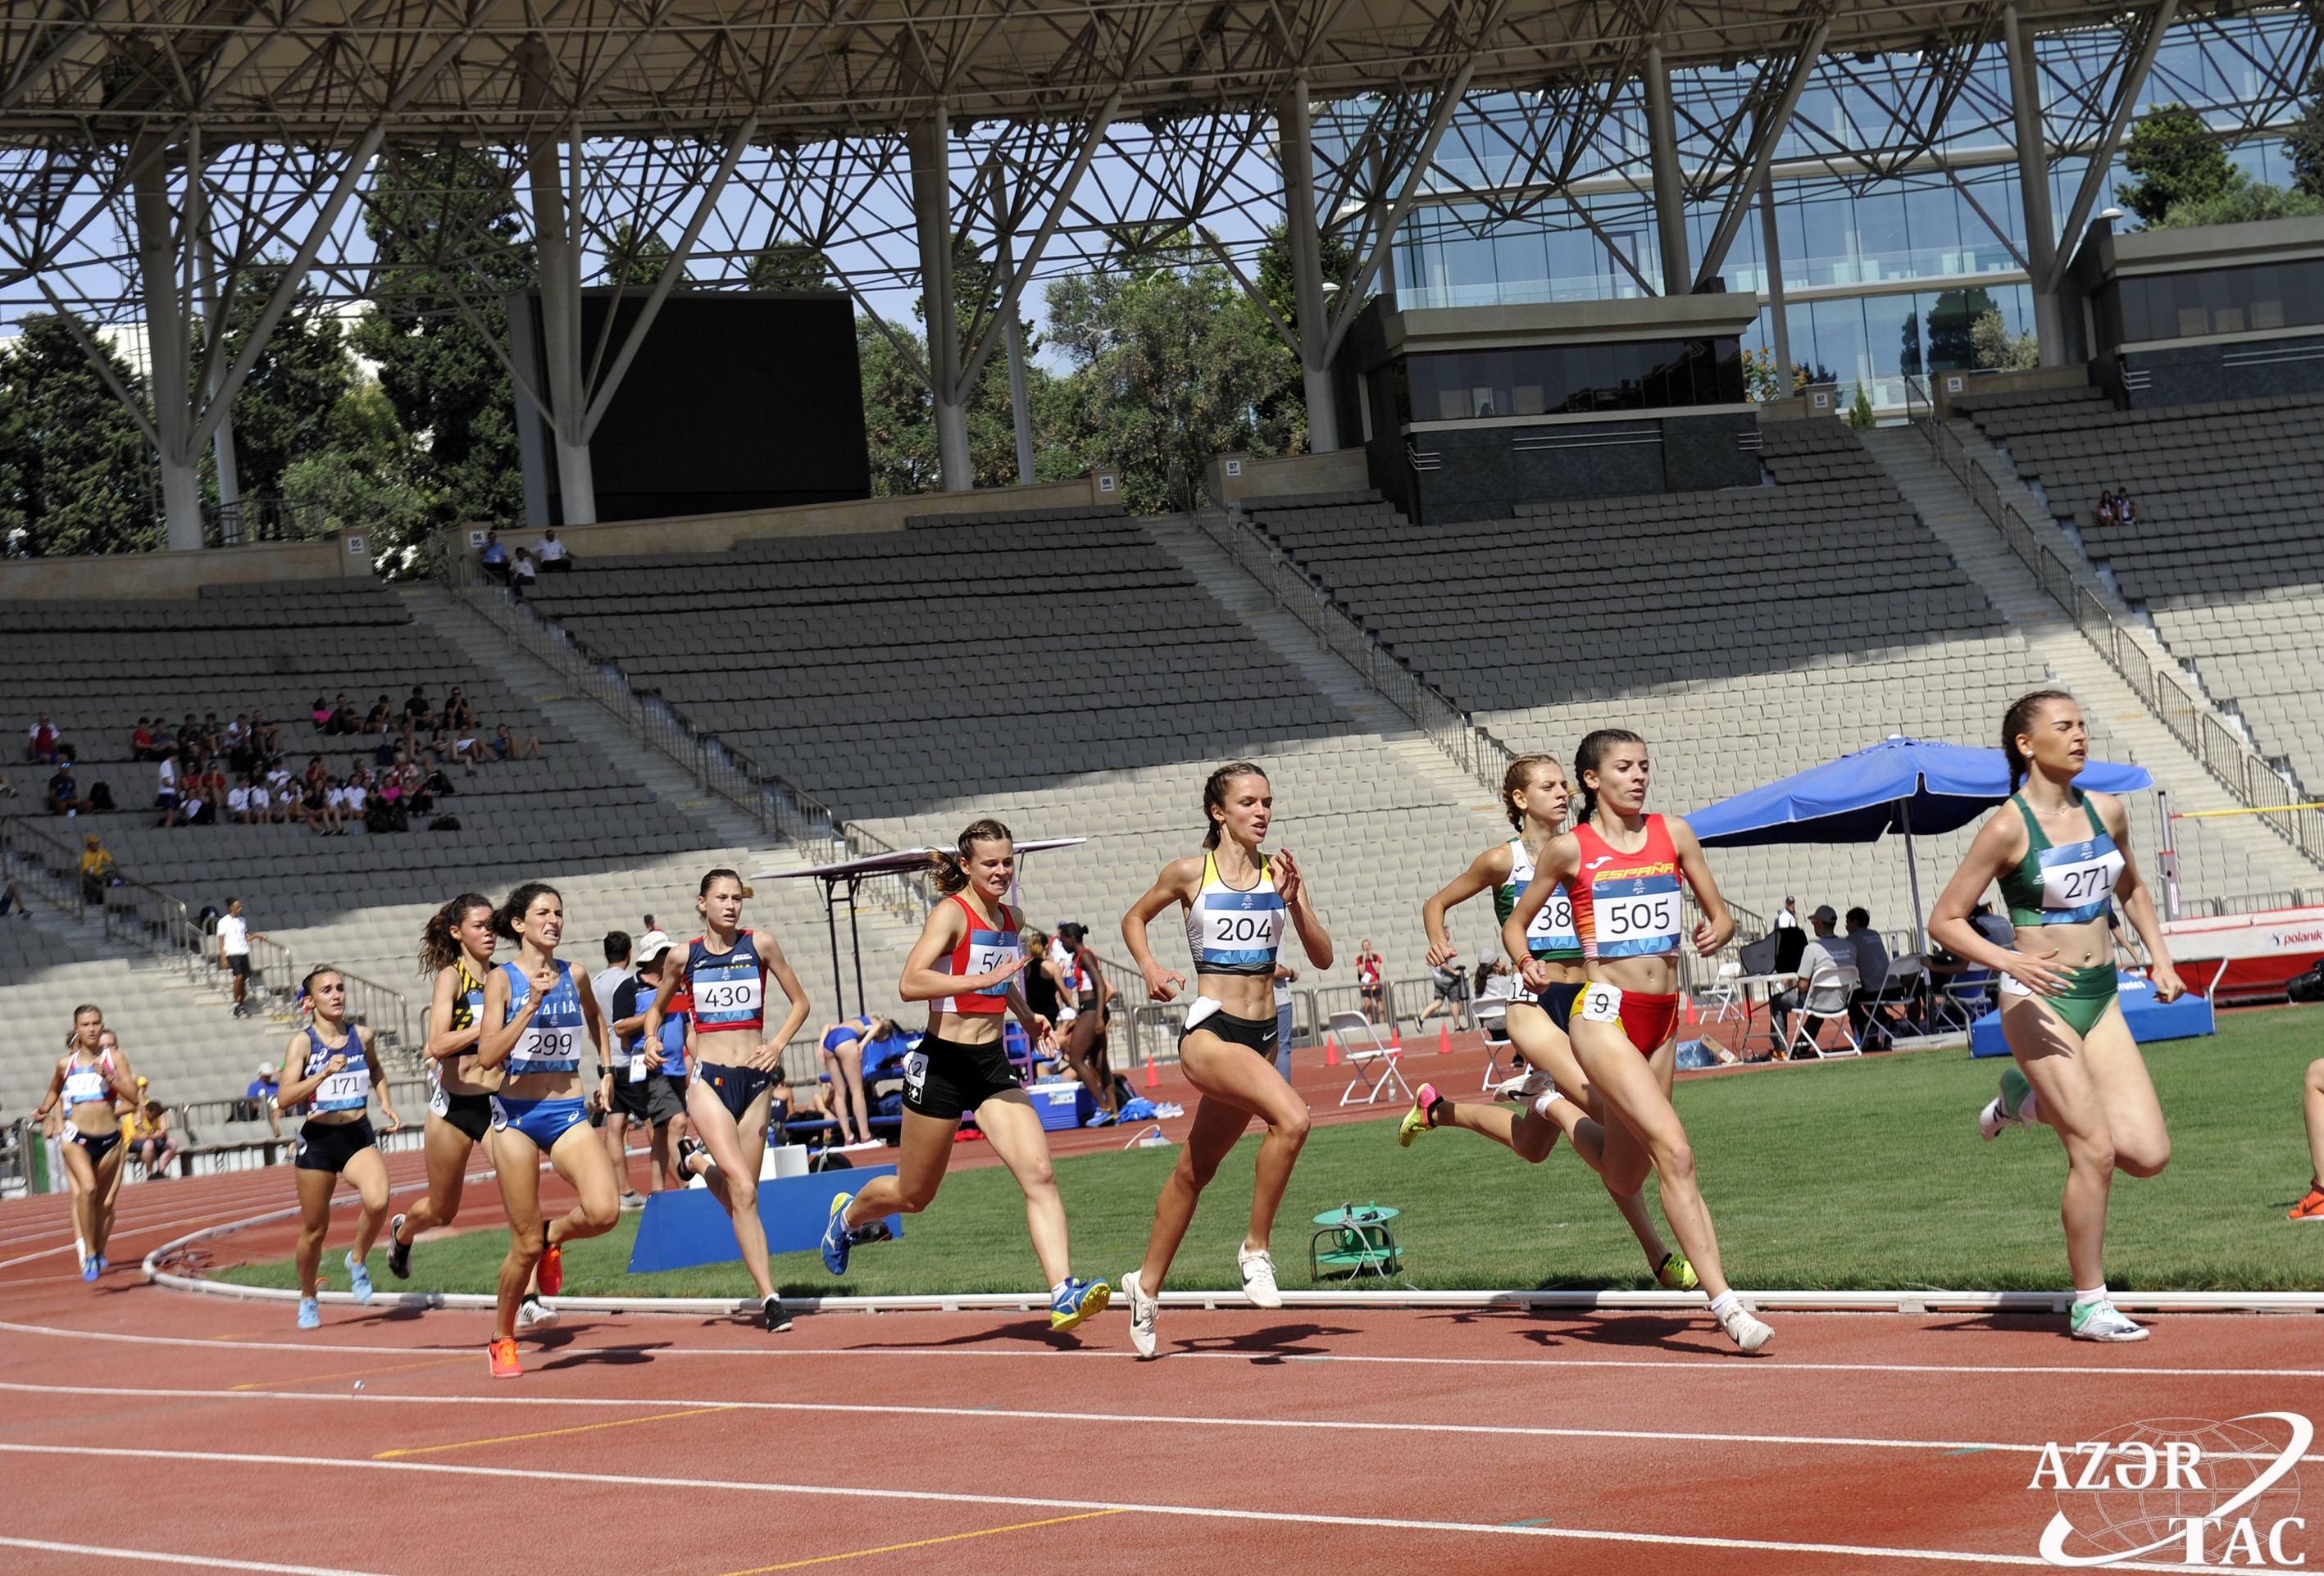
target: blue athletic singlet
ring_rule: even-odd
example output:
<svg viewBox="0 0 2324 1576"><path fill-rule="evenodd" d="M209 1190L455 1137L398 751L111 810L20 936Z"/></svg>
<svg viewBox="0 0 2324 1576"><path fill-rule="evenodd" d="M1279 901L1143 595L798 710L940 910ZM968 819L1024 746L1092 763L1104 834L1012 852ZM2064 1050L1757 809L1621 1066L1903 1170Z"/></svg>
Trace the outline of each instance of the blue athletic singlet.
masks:
<svg viewBox="0 0 2324 1576"><path fill-rule="evenodd" d="M518 1040L503 1065L509 1077L539 1074L574 1073L579 1070L580 1047L586 1032L586 1018L569 963L557 960L558 981ZM502 964L510 982L511 993L503 1025L520 1018L531 996L532 982L517 964Z"/></svg>
<svg viewBox="0 0 2324 1576"><path fill-rule="evenodd" d="M755 932L739 931L732 950L722 955L708 951L706 938L698 937L690 942L686 965L686 976L697 1032L763 1032L766 965L755 947Z"/></svg>
<svg viewBox="0 0 2324 1576"><path fill-rule="evenodd" d="M1266 977L1273 975L1287 912L1273 883L1270 864L1262 854L1258 883L1248 891L1230 888L1219 875L1214 853L1204 853L1203 884L1187 915L1187 935L1196 973Z"/></svg>
<svg viewBox="0 0 2324 1576"><path fill-rule="evenodd" d="M315 1028L309 1026L305 1031L310 1043L304 1071L307 1077L318 1074L333 1055L344 1055L347 1058L345 1066L331 1075L309 1097L310 1111L314 1113L365 1110L369 1103L371 1083L369 1064L356 1031L350 1026L346 1043L336 1048L327 1046Z"/></svg>

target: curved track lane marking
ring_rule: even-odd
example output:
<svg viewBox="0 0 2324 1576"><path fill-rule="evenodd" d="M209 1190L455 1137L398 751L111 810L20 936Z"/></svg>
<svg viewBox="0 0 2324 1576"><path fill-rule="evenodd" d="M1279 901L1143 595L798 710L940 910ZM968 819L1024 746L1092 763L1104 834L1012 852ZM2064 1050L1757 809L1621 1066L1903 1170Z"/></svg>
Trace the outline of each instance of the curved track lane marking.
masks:
<svg viewBox="0 0 2324 1576"><path fill-rule="evenodd" d="M1819 1372L1992 1375L2055 1375L2098 1378L2260 1378L2324 1380L2324 1369L2189 1368L2090 1366L1850 1363L1748 1359L1706 1348L1699 1355L1657 1359L1480 1358L1246 1352L1176 1351L1167 1354L1171 1360L1207 1359L1248 1363L1262 1359L1284 1362L1543 1369L1659 1369L1696 1374L1794 1373ZM1131 1351L1110 1350L977 1350L957 1348L932 1350L899 1346L849 1348L682 1347L657 1342L595 1347L564 1345L549 1355L557 1357L625 1354L661 1357L783 1359L806 1357L1137 1359ZM483 1344L389 1346L241 1340L230 1334L205 1339L164 1337L0 1322L0 1331L55 1338L237 1350L409 1356L438 1352L481 1352Z"/></svg>
<svg viewBox="0 0 2324 1576"><path fill-rule="evenodd" d="M1828 1555L1861 1560L1891 1560L2049 1568L2041 1557L1969 1551L1878 1547L1832 1543L1718 1537L1709 1535L1386 1517L1148 1502L1075 1499L935 1490L652 1477L407 1461L234 1452L201 1452L80 1445L48 1446L0 1442L0 1453L86 1458L99 1457L164 1461L184 1465L258 1466L430 1473L480 1478L504 1484L516 1478L541 1484L597 1485L620 1490L664 1489L1010 1507L1070 1512L1125 1512L1187 1518L1428 1533ZM2184 1565L2125 1566L2129 1569L2184 1570Z"/></svg>
<svg viewBox="0 0 2324 1576"><path fill-rule="evenodd" d="M267 1562L144 1550L136 1550L0 1535L0 1546L88 1557L96 1557L256 1572L276 1573L280 1576L371 1576L371 1573L336 1568Z"/></svg>

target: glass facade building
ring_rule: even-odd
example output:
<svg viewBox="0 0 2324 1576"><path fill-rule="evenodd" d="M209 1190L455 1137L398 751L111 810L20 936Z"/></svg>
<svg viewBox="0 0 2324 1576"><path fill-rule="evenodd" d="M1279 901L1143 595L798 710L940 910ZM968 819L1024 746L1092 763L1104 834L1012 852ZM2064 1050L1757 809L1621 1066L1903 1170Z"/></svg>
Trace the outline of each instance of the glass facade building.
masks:
<svg viewBox="0 0 2324 1576"><path fill-rule="evenodd" d="M1906 375L1976 365L1971 326L1992 311L2016 335L2034 331L2009 74L1999 41L1944 58L1828 56L1816 66L1770 166L1771 207L1793 360L1822 377L1868 388L1877 408L1901 409ZM1540 152L1562 111L1546 95L1476 97L1456 116L1393 250L1397 305L1406 309L1620 298L1662 290L1643 91L1636 84L1548 179ZM2317 61L2317 27L2304 11L2221 11L2177 24L2163 40L2138 106L2180 102L2200 109L2250 175L2282 185L2291 178L2281 140ZM2048 175L2055 222L2065 223L2103 124L2125 54L2120 32L2092 29L2034 41L2048 139L2055 153ZM1736 161L1720 129L1743 122L1754 68L1674 74L1681 161L1695 190L1686 207L1692 260L1711 244ZM1767 216L1754 199L1716 273L1726 291L1766 295ZM1745 350L1773 347L1765 303ZM2128 178L2117 160L2094 212L2114 203L2113 185Z"/></svg>

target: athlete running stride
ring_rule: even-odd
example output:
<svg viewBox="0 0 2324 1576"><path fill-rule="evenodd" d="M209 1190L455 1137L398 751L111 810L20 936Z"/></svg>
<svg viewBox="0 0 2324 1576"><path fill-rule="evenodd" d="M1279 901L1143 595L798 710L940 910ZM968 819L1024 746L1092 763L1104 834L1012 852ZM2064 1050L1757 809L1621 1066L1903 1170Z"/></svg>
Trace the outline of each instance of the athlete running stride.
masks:
<svg viewBox="0 0 2324 1576"><path fill-rule="evenodd" d="M2117 1005L2112 919L2117 899L2146 950L2155 997L2167 1003L2184 993L2130 850L2126 812L2116 797L2074 788L2088 756L2088 732L2079 705L2062 690L2041 690L2021 696L2004 715L2001 743L2009 766L2010 798L1982 827L1931 913L1930 936L1961 957L1999 972L2002 1030L2015 1064L2002 1074L1999 1096L1980 1113L1979 1131L1989 1141L2006 1126L2043 1121L2058 1131L2070 1161L2061 1209L2075 1294L2069 1329L2074 1339L2118 1343L2145 1340L2149 1332L2112 1306L2104 1276L2104 1239L2110 1186L2116 1169L2140 1178L2161 1174L2171 1158L2171 1139L2145 1064ZM1990 883L1997 883L2015 929L2014 948L2002 948L1978 933L1968 917Z"/></svg>
<svg viewBox="0 0 2324 1576"><path fill-rule="evenodd" d="M1547 1157L1561 1133L1603 1180L1606 1145L1603 1117L1571 1047L1567 1028L1572 1003L1583 986L1583 953L1567 892L1561 882L1537 911L1526 934L1526 951L1514 961L1538 960L1552 982L1535 998L1518 997L1506 1009L1508 1038L1534 1072L1519 1094L1530 1106L1515 1111L1494 1102L1455 1103L1424 1082L1398 1130L1398 1142L1408 1147L1421 1132L1448 1125L1478 1133L1536 1166ZM1554 757L1535 753L1514 760L1504 775L1502 799L1516 835L1482 852L1461 875L1422 904L1431 967L1444 967L1458 954L1446 932L1446 911L1482 891L1492 891L1498 917L1504 925L1530 885L1547 844L1563 831L1571 796L1563 771ZM1608 1184L1609 1194L1637 1238L1659 1284L1669 1290L1694 1290L1697 1280L1686 1260L1666 1248L1638 1189L1622 1194Z"/></svg>
<svg viewBox="0 0 2324 1576"><path fill-rule="evenodd" d="M609 1231L619 1218L618 1189L609 1156L589 1125L583 1098L582 1045L585 1034L595 1048L600 1085L610 1092L611 1077L604 1028L594 994L556 954L566 920L559 894L536 880L519 885L492 917L494 934L517 944L515 960L491 969L485 978L477 1062L481 1074L503 1078L493 1094L492 1156L511 1230L510 1249L500 1269L496 1316L487 1362L493 1378L518 1378L521 1371L514 1339L519 1303L537 1269L539 1291L552 1298L563 1286L562 1246ZM555 1221L542 1223L538 1163L543 1156L578 1194L574 1207Z"/></svg>
<svg viewBox="0 0 2324 1576"><path fill-rule="evenodd" d="M1275 1066L1277 1025L1272 981L1287 920L1314 969L1329 970L1333 948L1291 850L1260 853L1273 818L1272 786L1259 765L1239 760L1213 772L1204 789L1204 854L1170 862L1123 917L1120 932L1155 1002L1169 1002L1185 987L1185 977L1160 966L1150 951L1146 926L1173 904L1184 906L1196 989L1179 1043L1181 1072L1202 1095L1184 1148L1159 1197L1145 1259L1121 1280L1130 1306L1132 1344L1141 1358L1156 1355L1158 1294L1206 1186L1254 1115L1268 1126L1257 1156L1255 1186L1249 1224L1237 1255L1245 1296L1261 1309L1282 1306L1268 1245L1276 1213L1310 1127L1307 1107Z"/></svg>
<svg viewBox="0 0 2324 1576"><path fill-rule="evenodd" d="M663 1064L662 1022L680 991L690 998L696 1067L685 1097L695 1136L681 1142L681 1169L701 1176L730 1217L742 1259L759 1296L765 1330L782 1332L793 1323L772 1286L763 1223L758 1212L758 1184L775 1085L782 1082L781 1051L809 1015L809 1000L772 935L741 928L741 909L750 892L735 871L716 868L702 877L696 905L705 927L677 968L666 967L644 1016L639 1053L657 1074ZM788 1010L776 1033L768 1034L765 1011L770 977L785 994Z"/></svg>
<svg viewBox="0 0 2324 1576"><path fill-rule="evenodd" d="M1056 1184L1047 1134L1006 1054L1002 1014L1014 1015L1037 1049L1051 1048L1052 1025L1029 1009L1017 977L1030 959L1022 941L1023 918L1003 900L1015 882L1017 852L1010 828L989 817L969 825L952 851L935 855L933 881L940 895L907 960L898 991L901 1000L930 1003L928 1028L918 1048L907 1054L898 1172L834 1198L822 1247L825 1267L835 1276L845 1273L853 1246L882 1238L889 1214L919 1214L934 1200L945 1177L964 1113L973 1112L976 1123L1025 1194L1028 1229L1050 1291L1052 1332L1069 1331L1109 1305L1109 1284L1072 1275L1067 1218Z"/></svg>
<svg viewBox="0 0 2324 1576"><path fill-rule="evenodd" d="M125 1156L115 1111L115 1100L135 1098L136 1082L125 1057L101 1049L105 1031L101 1009L90 1003L76 1007L66 1054L55 1065L48 1092L32 1114L49 1136L60 1136L82 1280L94 1283L109 1265L106 1254L113 1227L115 1186Z"/></svg>
<svg viewBox="0 0 2324 1576"><path fill-rule="evenodd" d="M1585 961L1585 980L1569 1025L1572 1051L1601 1110L1613 1119L1605 1125L1603 1176L1615 1194L1641 1187L1649 1166L1657 1175L1663 1210L1723 1330L1747 1353L1764 1349L1774 1332L1743 1305L1726 1280L1712 1221L1698 1186L1693 1150L1671 1100L1683 932L1683 884L1692 890L1704 915L1691 938L1699 955L1711 956L1729 939L1735 927L1692 831L1684 820L1645 811L1651 767L1645 740L1627 730L1603 729L1586 735L1577 751L1574 774L1582 790L1581 819L1572 831L1553 839L1503 926L1503 943L1512 957L1525 957L1525 982L1537 990L1552 982L1546 965L1528 956L1527 932L1556 890L1568 891Z"/></svg>
<svg viewBox="0 0 2324 1576"><path fill-rule="evenodd" d="M300 1297L296 1323L300 1330L319 1328L319 1267L329 1223L332 1196L342 1175L354 1185L361 1200L355 1244L345 1258L355 1303L366 1305L374 1295L366 1260L387 1217L390 1179L367 1111L374 1093L390 1133L401 1129L401 1119L394 1110L369 1029L346 1021L346 984L337 970L320 965L309 972L300 986L312 1015L309 1026L291 1037L286 1049L277 1097L286 1110L306 1101L310 1104L292 1149L302 1222L295 1255Z"/></svg>

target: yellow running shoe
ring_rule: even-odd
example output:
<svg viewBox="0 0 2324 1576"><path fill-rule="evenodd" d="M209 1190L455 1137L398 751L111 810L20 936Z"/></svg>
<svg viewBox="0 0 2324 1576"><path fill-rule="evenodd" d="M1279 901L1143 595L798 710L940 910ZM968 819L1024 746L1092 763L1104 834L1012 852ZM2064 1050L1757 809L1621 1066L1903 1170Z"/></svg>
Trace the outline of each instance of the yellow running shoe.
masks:
<svg viewBox="0 0 2324 1576"><path fill-rule="evenodd" d="M1416 1092L1413 1108L1400 1122L1397 1138L1400 1147L1409 1147L1418 1134L1434 1127L1428 1114L1439 1097L1432 1083L1425 1082Z"/></svg>
<svg viewBox="0 0 2324 1576"><path fill-rule="evenodd" d="M1665 1289L1679 1291L1692 1291L1699 1288L1699 1278L1688 1260L1674 1251L1666 1253L1656 1271L1657 1283Z"/></svg>

